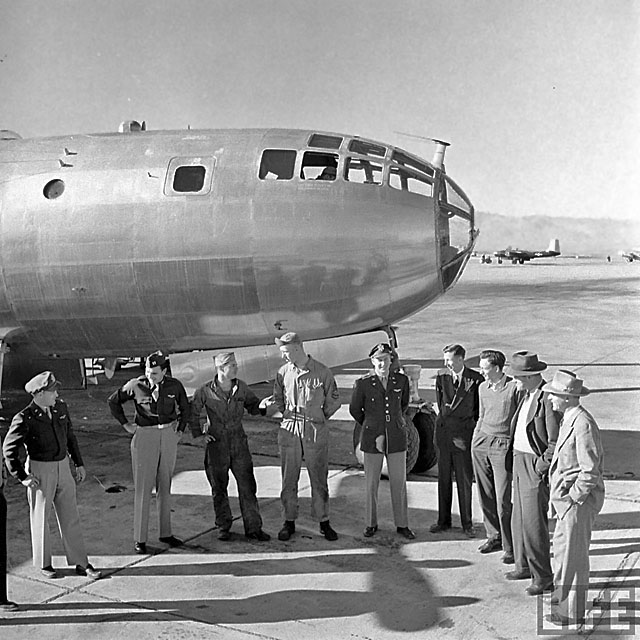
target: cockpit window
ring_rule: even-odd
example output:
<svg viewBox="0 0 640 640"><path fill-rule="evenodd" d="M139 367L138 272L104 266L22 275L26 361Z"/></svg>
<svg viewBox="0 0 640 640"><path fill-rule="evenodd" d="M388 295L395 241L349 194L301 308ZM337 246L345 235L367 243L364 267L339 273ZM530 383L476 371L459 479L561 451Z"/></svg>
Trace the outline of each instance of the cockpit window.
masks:
<svg viewBox="0 0 640 640"><path fill-rule="evenodd" d="M165 181L164 193L169 196L186 195L207 195L211 188L213 172L215 165L215 157L175 157L170 160Z"/></svg>
<svg viewBox="0 0 640 640"><path fill-rule="evenodd" d="M409 167L429 176L433 177L434 173L433 169L427 164L400 151L394 151L392 158L393 161L405 167Z"/></svg>
<svg viewBox="0 0 640 640"><path fill-rule="evenodd" d="M305 152L303 158L300 173L300 177L304 180L323 180L332 181L336 179L338 162L338 155L330 153L309 152Z"/></svg>
<svg viewBox="0 0 640 640"><path fill-rule="evenodd" d="M344 173L344 177L346 181L357 183L381 185L382 183L383 168L381 164L365 159L348 157L345 164Z"/></svg>
<svg viewBox="0 0 640 640"><path fill-rule="evenodd" d="M349 147L349 152L360 154L384 158L386 154L386 149L384 146L362 140L355 139L350 142Z"/></svg>
<svg viewBox="0 0 640 640"><path fill-rule="evenodd" d="M323 134L313 134L310 138L308 144L309 147L315 147L329 149L337 149L341 146L343 139L342 137L331 136Z"/></svg>
<svg viewBox="0 0 640 640"><path fill-rule="evenodd" d="M296 155L296 150L268 149L263 152L259 172L259 177L262 181L271 179L278 180L289 180L293 178Z"/></svg>
<svg viewBox="0 0 640 640"><path fill-rule="evenodd" d="M389 177L389 184L392 188L431 197L433 196L433 185L430 179L425 176L422 176L396 166L391 166Z"/></svg>

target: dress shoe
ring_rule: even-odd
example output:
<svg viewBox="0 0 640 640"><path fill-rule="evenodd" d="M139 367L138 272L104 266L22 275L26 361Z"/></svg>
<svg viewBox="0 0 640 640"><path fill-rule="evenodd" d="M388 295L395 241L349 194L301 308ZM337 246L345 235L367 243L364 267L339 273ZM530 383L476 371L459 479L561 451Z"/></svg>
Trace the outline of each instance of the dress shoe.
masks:
<svg viewBox="0 0 640 640"><path fill-rule="evenodd" d="M271 538L272 537L261 529L257 530L257 531L245 534L246 538L262 542L270 541Z"/></svg>
<svg viewBox="0 0 640 640"><path fill-rule="evenodd" d="M414 532L408 527L397 527L397 533L401 535L405 538L409 540L413 540L416 537Z"/></svg>
<svg viewBox="0 0 640 640"><path fill-rule="evenodd" d="M476 534L475 530L473 526L469 526L467 527L463 527L463 533L469 538L475 538Z"/></svg>
<svg viewBox="0 0 640 640"><path fill-rule="evenodd" d="M519 580L530 579L531 575L529 571L513 570L515 571L510 571L505 574L505 578L508 580Z"/></svg>
<svg viewBox="0 0 640 640"><path fill-rule="evenodd" d="M44 567L40 570L42 575L50 579L54 579L58 577L58 575L51 565Z"/></svg>
<svg viewBox="0 0 640 640"><path fill-rule="evenodd" d="M227 541L231 539L231 533L229 529L220 529L217 536L218 540L225 541Z"/></svg>
<svg viewBox="0 0 640 640"><path fill-rule="evenodd" d="M429 530L432 533L441 533L443 532L451 529L451 525L442 525L438 523L433 525L432 525Z"/></svg>
<svg viewBox="0 0 640 640"><path fill-rule="evenodd" d="M502 549L502 540L498 537L494 537L486 540L478 549L482 554L486 554L494 552Z"/></svg>
<svg viewBox="0 0 640 640"><path fill-rule="evenodd" d="M160 536L159 541L169 545L172 547L179 547L184 545L184 542L180 539L172 535L169 536L161 537Z"/></svg>
<svg viewBox="0 0 640 640"><path fill-rule="evenodd" d="M285 541L289 540L291 536L295 533L295 521L291 520L286 520L278 534L278 539L281 541Z"/></svg>
<svg viewBox="0 0 640 640"><path fill-rule="evenodd" d="M75 572L79 575L88 577L92 580L97 580L102 577L102 573L94 568L91 564L87 564L87 566L83 567L80 565L76 565Z"/></svg>
<svg viewBox="0 0 640 640"><path fill-rule="evenodd" d="M320 522L320 532L324 535L325 539L330 541L334 541L338 539L338 535L336 531L330 526L329 520L325 520L327 521Z"/></svg>
<svg viewBox="0 0 640 640"><path fill-rule="evenodd" d="M537 582L533 582L530 586L525 589L525 594L532 596L536 596L541 595L545 592L552 591L553 589L553 583L549 583L545 584Z"/></svg>
<svg viewBox="0 0 640 640"><path fill-rule="evenodd" d="M510 565L515 564L515 561L513 553L505 552L502 557L502 563Z"/></svg>
<svg viewBox="0 0 640 640"><path fill-rule="evenodd" d="M144 542L135 542L134 547L135 553L140 554L146 554L147 552L146 543Z"/></svg>
<svg viewBox="0 0 640 640"><path fill-rule="evenodd" d="M575 620L571 620L562 616L557 613L551 613L544 616L544 618L546 621L558 626L567 626L571 624L577 625L581 625L585 623L585 618Z"/></svg>
<svg viewBox="0 0 640 640"><path fill-rule="evenodd" d="M373 525L375 526L367 526L364 531L363 533L364 537L371 537L375 535L375 534L378 530L378 525Z"/></svg>
<svg viewBox="0 0 640 640"><path fill-rule="evenodd" d="M0 611L5 612L11 612L16 611L19 609L18 605L14 602L6 600L7 601L0 602Z"/></svg>

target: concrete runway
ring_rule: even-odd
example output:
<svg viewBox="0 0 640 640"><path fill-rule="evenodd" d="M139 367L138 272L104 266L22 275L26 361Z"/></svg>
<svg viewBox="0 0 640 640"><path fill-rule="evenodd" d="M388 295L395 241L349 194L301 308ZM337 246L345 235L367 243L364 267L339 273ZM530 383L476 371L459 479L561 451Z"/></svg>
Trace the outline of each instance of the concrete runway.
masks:
<svg viewBox="0 0 640 640"><path fill-rule="evenodd" d="M5 491L9 504L9 595L22 605L19 612L0 616L0 638L9 640L27 638L150 638L297 639L497 638L574 637L543 626L542 616L549 607L548 599L525 596L526 582L506 582L499 553L482 555L476 551L484 536L469 541L461 532L454 498L454 529L443 536L427 532L437 515L437 483L428 476L411 476L408 486L411 525L418 538L409 543L395 535L386 481L380 485L380 532L372 539L363 539L364 477L351 451L352 426L344 405L332 423L331 522L340 535L338 542L326 542L310 518L308 478L303 472L297 534L286 544L275 539L281 520L279 498L280 483L276 441L277 421L249 418L245 421L254 457L264 527L275 538L268 543L248 542L242 534L242 522L235 522L232 541L218 542L214 526L210 493L202 467L203 452L186 436L180 444L174 486L174 533L188 541L184 548L171 550L158 541L153 507L147 557L132 554L132 487L128 437L109 416L104 400L114 387L138 372L128 368L87 391L65 392L88 470L88 480L78 488L78 499L91 561L107 575L95 584L63 568L63 578L48 581L32 567L25 489L10 479ZM638 440L640 436L640 265L600 261L556 259L521 266L471 263L456 288L428 309L400 324L398 331L402 362L422 364L421 396L432 401L435 374L441 365L441 346L457 340L466 346L471 367L483 348L497 348L509 355L520 348L536 351L549 364L548 379L558 367L576 371L594 392L583 401L599 422L606 451L607 499L596 522L591 549L591 586L594 598L609 599L610 612L594 609L581 637L640 636L640 508ZM339 369L337 377L345 405L354 379L366 371L366 361ZM27 402L23 395L5 402L7 419ZM59 540L54 546L54 567L66 566ZM122 484L127 491L106 494L93 475L105 485ZM483 529L474 488L474 519L481 533Z"/></svg>

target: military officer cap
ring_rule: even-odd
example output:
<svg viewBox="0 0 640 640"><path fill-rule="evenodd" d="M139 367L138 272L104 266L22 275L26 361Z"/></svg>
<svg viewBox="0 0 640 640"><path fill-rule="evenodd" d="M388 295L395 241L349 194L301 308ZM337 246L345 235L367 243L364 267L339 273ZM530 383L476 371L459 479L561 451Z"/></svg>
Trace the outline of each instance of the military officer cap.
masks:
<svg viewBox="0 0 640 640"><path fill-rule="evenodd" d="M295 344L302 344L302 341L298 334L294 332L288 332L275 339L276 345L280 347L284 345Z"/></svg>
<svg viewBox="0 0 640 640"><path fill-rule="evenodd" d="M372 348L369 354L368 358L378 357L387 354L391 356L393 355L392 349L390 345L386 343L379 343Z"/></svg>
<svg viewBox="0 0 640 640"><path fill-rule="evenodd" d="M146 359L146 365L148 368L161 367L166 367L168 362L166 356L160 351L156 351L148 356Z"/></svg>
<svg viewBox="0 0 640 640"><path fill-rule="evenodd" d="M235 356L234 352L224 352L222 353L216 354L213 358L216 367L222 367L230 362L235 361Z"/></svg>
<svg viewBox="0 0 640 640"><path fill-rule="evenodd" d="M56 379L52 371L46 371L37 375L27 382L24 389L30 394L34 395L41 391L51 391L59 389L61 385Z"/></svg>

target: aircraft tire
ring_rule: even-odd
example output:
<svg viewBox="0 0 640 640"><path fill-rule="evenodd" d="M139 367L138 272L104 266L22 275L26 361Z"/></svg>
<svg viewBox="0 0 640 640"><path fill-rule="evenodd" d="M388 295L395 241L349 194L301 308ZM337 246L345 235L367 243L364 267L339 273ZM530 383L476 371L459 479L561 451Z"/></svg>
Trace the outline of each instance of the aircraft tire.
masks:
<svg viewBox="0 0 640 640"><path fill-rule="evenodd" d="M419 445L417 459L411 471L414 473L424 473L433 467L437 462L437 454L435 444L435 421L434 416L430 413L418 412L413 419L413 423L416 428L419 435Z"/></svg>
<svg viewBox="0 0 640 640"><path fill-rule="evenodd" d="M411 421L405 419L405 425L407 433L407 446L406 469L407 475L411 472L415 465L418 458L420 446L420 436L416 427ZM354 454L360 465L364 465L364 455L360 447L360 439L361 427L358 423L354 422L353 444ZM384 459L381 473L381 477L388 477L386 458Z"/></svg>

